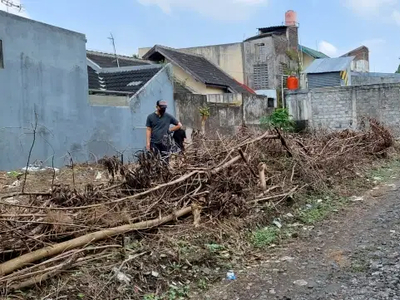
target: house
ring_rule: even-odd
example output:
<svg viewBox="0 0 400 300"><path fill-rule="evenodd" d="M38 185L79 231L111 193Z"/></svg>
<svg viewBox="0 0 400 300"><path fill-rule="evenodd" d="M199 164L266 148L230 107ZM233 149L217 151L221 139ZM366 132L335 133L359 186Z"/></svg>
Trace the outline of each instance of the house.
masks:
<svg viewBox="0 0 400 300"><path fill-rule="evenodd" d="M180 88L184 87L188 91L195 94L202 94L207 95L214 94L237 93L248 93L251 91L215 65L202 56L193 54L189 54L172 48L156 45L147 52L143 57L144 59L156 62L167 62L172 64L173 68L173 76L177 84Z"/></svg>
<svg viewBox="0 0 400 300"><path fill-rule="evenodd" d="M311 64L304 72L307 78L308 88L328 87L337 86L346 86L351 85L351 64L354 58L355 57L341 57L339 58L327 58L317 59L311 63Z"/></svg>
<svg viewBox="0 0 400 300"><path fill-rule="evenodd" d="M364 73L369 72L369 49L365 46L361 46L341 56L342 57L354 57L354 58L351 65L351 71L356 72Z"/></svg>
<svg viewBox="0 0 400 300"><path fill-rule="evenodd" d="M299 50L301 53L302 70L304 70L308 68L314 60L319 59L325 58L329 58L330 57L321 52L302 45L299 45Z"/></svg>
<svg viewBox="0 0 400 300"><path fill-rule="evenodd" d="M80 138L87 129L84 108L87 103L88 91L86 57L86 39L84 34L71 31L0 11L0 79L1 85L0 108L2 115L0 119L0 147L1 151L0 162L0 170L9 170L26 165L29 150L32 145L32 136L35 126L37 135L31 154L31 162L37 159L44 161L49 165L49 159L55 157L55 164L62 164L64 156L68 150L75 154L83 147L84 141Z"/></svg>
<svg viewBox="0 0 400 300"><path fill-rule="evenodd" d="M282 75L288 74L292 70L298 70L298 30L296 13L292 11L288 11L285 16L285 25L259 28L257 35L249 38L242 42L179 49L179 51L189 54L202 56L225 72L237 81L244 84L254 90L264 90L271 91L276 95L276 90L280 88L282 84ZM149 48L139 48L139 57L149 58L145 53L149 52Z"/></svg>

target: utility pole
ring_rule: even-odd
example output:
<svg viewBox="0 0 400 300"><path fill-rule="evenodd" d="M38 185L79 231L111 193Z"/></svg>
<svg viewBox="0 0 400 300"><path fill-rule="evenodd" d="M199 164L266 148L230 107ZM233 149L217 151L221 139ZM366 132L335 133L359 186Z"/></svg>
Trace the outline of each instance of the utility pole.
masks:
<svg viewBox="0 0 400 300"><path fill-rule="evenodd" d="M110 33L110 37L107 38L110 40L111 40L113 47L114 53L115 59L116 57L117 67L120 68L120 66L118 56L116 51L115 40L112 33Z"/></svg>

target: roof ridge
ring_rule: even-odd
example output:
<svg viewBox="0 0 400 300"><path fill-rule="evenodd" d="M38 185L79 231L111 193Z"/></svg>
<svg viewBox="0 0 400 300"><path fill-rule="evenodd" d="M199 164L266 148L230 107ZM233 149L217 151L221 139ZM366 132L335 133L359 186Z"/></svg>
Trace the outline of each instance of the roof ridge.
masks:
<svg viewBox="0 0 400 300"><path fill-rule="evenodd" d="M188 53L180 49L170 47L162 45L156 44L155 47L162 48L166 49L167 50L173 51L184 54L188 55L202 58L206 59L203 55L191 53Z"/></svg>
<svg viewBox="0 0 400 300"><path fill-rule="evenodd" d="M117 57L127 59L134 61L145 61L142 59L140 59L133 57L125 55L109 53L100 51L90 50L86 50L87 54L92 54L106 57L110 57L115 58L115 56L119 56Z"/></svg>

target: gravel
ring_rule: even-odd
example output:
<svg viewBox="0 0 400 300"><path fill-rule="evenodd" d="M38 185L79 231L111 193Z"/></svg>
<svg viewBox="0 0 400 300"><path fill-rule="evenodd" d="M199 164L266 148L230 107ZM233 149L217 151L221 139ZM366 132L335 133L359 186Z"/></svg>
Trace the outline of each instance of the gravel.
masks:
<svg viewBox="0 0 400 300"><path fill-rule="evenodd" d="M223 283L202 297L210 300L223 298L235 300L256 299L260 300L275 299L300 300L335 299L361 300L400 299L400 195L395 187L385 189L381 187L382 197L364 197L365 201L357 201L345 212L340 212L334 217L313 228L311 236L304 240L298 240L290 245L284 250L280 250L272 254L274 258L248 270L234 282L229 284ZM252 282L250 290L242 288ZM274 269L282 269L286 272L273 272ZM280 257L284 259L275 259Z"/></svg>

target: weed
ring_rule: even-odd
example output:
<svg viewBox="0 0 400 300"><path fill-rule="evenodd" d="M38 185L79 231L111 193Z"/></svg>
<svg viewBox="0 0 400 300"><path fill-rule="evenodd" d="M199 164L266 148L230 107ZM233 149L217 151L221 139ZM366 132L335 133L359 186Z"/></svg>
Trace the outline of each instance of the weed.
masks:
<svg viewBox="0 0 400 300"><path fill-rule="evenodd" d="M226 248L222 245L217 244L211 243L213 244L207 244L205 245L208 250L213 253L224 250Z"/></svg>
<svg viewBox="0 0 400 300"><path fill-rule="evenodd" d="M367 272L369 267L367 261L362 257L358 257L353 261L351 262L350 271L354 273L363 273Z"/></svg>
<svg viewBox="0 0 400 300"><path fill-rule="evenodd" d="M203 290L203 291L208 289L208 283L206 279L203 278L199 280L198 284L198 288L202 290Z"/></svg>
<svg viewBox="0 0 400 300"><path fill-rule="evenodd" d="M171 300L182 300L189 297L189 287L187 286L179 287L171 285L169 290L167 294L168 298L166 299Z"/></svg>
<svg viewBox="0 0 400 300"><path fill-rule="evenodd" d="M82 293L80 293L76 296L80 299L84 299L85 295Z"/></svg>
<svg viewBox="0 0 400 300"><path fill-rule="evenodd" d="M15 171L9 171L11 172L7 172L7 176L11 178L17 178L22 176L23 174L19 172Z"/></svg>
<svg viewBox="0 0 400 300"><path fill-rule="evenodd" d="M148 294L144 296L143 299L144 300L160 300L162 299L158 296L154 294Z"/></svg>
<svg viewBox="0 0 400 300"><path fill-rule="evenodd" d="M375 178L380 178L379 182L380 181L384 181L386 179L390 178L394 173L398 173L400 169L400 160L398 159L392 159L387 163L382 166L375 168L371 170L367 173L367 178L371 180L375 180Z"/></svg>
<svg viewBox="0 0 400 300"><path fill-rule="evenodd" d="M300 209L298 214L299 218L303 223L312 225L326 218L330 213L338 210L344 206L348 202L347 198L341 197L334 195L328 195L319 199L310 199L308 202L308 208L304 209Z"/></svg>
<svg viewBox="0 0 400 300"><path fill-rule="evenodd" d="M251 240L252 240L252 244L257 248L262 248L268 246L276 241L279 236L279 229L275 227L267 227L260 229L259 229L254 232L253 232Z"/></svg>
<svg viewBox="0 0 400 300"><path fill-rule="evenodd" d="M265 129L270 129L274 127L276 127L282 130L287 131L293 131L295 127L295 124L291 118L287 109L283 108L279 108L274 111L271 115L262 117L260 121L261 126Z"/></svg>

